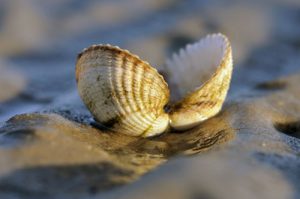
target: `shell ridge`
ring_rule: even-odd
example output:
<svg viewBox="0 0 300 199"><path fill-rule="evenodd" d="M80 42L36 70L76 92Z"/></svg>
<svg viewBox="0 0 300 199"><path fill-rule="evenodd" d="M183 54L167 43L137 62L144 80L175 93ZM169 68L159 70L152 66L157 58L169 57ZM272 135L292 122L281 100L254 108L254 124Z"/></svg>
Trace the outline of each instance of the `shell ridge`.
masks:
<svg viewBox="0 0 300 199"><path fill-rule="evenodd" d="M155 116L151 110L153 109L152 107L152 103L149 99L150 93L153 88L154 85L153 82L154 79L151 73L143 73L143 80L142 82L143 86L141 91L141 95L142 97L143 103L146 108L144 111L151 119L151 125L153 125L153 123L156 117ZM148 65L143 65L143 68L146 72L145 68ZM149 78L150 79L150 80L148 83ZM148 85L147 86L147 87L144 86ZM148 77L152 77L150 78ZM150 84L150 88L149 86ZM146 92L147 90L147 94ZM147 109L147 113L146 111Z"/></svg>
<svg viewBox="0 0 300 199"><path fill-rule="evenodd" d="M127 105L128 104L131 111L127 114L132 115L133 122L132 120L132 122L137 124L140 123L141 125L141 126L140 130L144 129L145 124L142 121L141 123L141 119L138 115L139 111L137 108L134 100L130 99L132 95L132 91L133 92L131 88L129 88L132 84L132 77L133 75L131 71L132 71L132 67L133 63L127 60L125 55L122 60L122 66L124 67L124 71L122 74L122 84L124 88L125 92L125 97ZM127 84L130 80L131 81L131 85ZM131 90L128 90L129 89Z"/></svg>
<svg viewBox="0 0 300 199"><path fill-rule="evenodd" d="M117 99L116 101L111 102L114 104L113 109L113 110L116 115L119 114L120 117L123 117L124 115L124 109L123 111L120 105L120 103ZM112 91L112 98L115 94L116 96L115 86L114 88L113 79L113 74L112 76L113 67L109 66L111 67L108 67L109 73L108 80L109 78L109 84ZM120 111L117 111L117 109L120 109Z"/></svg>
<svg viewBox="0 0 300 199"><path fill-rule="evenodd" d="M231 46L228 40L225 35L219 34L213 34L215 35L210 35L200 41L197 45L212 45L208 51L204 51L208 56L211 51L209 51L216 48L220 54L212 54L211 58L213 62L209 62L216 66L215 71L210 75L208 79L195 89L187 94L184 98L175 104L171 109L170 115L171 119L171 127L178 129L182 129L189 128L197 124L203 120L211 117L217 114L221 109L227 95L229 89L232 71L233 68L232 65ZM187 47L186 55L181 51L179 56L185 56L180 58L183 60L193 57L193 53L198 53L200 52L193 51L193 47ZM190 117L190 120L185 118ZM213 61L217 59L217 62ZM197 57L194 58L197 60ZM216 39L216 41L212 40ZM200 49L198 46L198 50Z"/></svg>
<svg viewBox="0 0 300 199"><path fill-rule="evenodd" d="M134 54L127 50L121 49L120 47L111 45L109 44L96 44L98 45L93 45L89 47L84 49L83 51L78 54L77 60L82 56L88 52L100 49L107 50L116 50L120 52L123 52L127 56L131 57L140 61L145 65L149 65L150 67L150 64L139 57L138 55ZM158 74L165 86L167 86L167 84L164 80L163 76L162 75L158 73L157 69L154 67L148 68Z"/></svg>
<svg viewBox="0 0 300 199"><path fill-rule="evenodd" d="M123 70L125 70L121 67L113 67L114 69L114 85L118 86L117 87L116 91L117 90L116 100L120 101L120 104L119 109L123 111L124 113L124 117L120 118L120 125L125 122L126 124L126 125L122 125L122 128L126 130L130 130L130 128L135 129L140 127L136 127L132 121L125 120L128 115L128 113L132 112L127 110L127 107L128 103L125 97L125 99L121 96L126 96L124 92L124 87L122 79L124 73ZM119 63L120 61L120 56L114 59L114 65L117 66L123 66ZM127 124L128 127L126 127Z"/></svg>
<svg viewBox="0 0 300 199"><path fill-rule="evenodd" d="M141 107L139 107L138 111L140 112L141 116L139 116L139 120L141 121L141 120L145 122L147 124L145 128L149 128L147 127L152 124L154 118L150 116L148 112L146 112L144 111L146 110ZM133 75L134 73L136 77L139 73L136 73L137 68L139 67L143 68L143 63L138 60L134 60L136 61L132 63L132 65ZM140 82L135 82L136 84L134 85L139 85L139 84L144 81L138 81ZM140 92L139 90L138 93Z"/></svg>
<svg viewBox="0 0 300 199"><path fill-rule="evenodd" d="M139 99L141 100L139 103L140 109L142 113L146 120L150 123L153 121L153 117L150 116L149 113L146 112L145 106L145 102L143 101L144 97L143 99L143 94L144 92L142 91L145 85L143 80L142 78L143 76L139 73L137 73L136 77L139 77L139 79L134 81L137 81L137 85L139 85L137 94L139 95ZM142 66L138 67L142 69L139 71L143 71L145 72L144 68L143 63L138 63L135 66L137 69L139 64L140 65ZM144 74L146 73L141 73ZM146 104L148 104L147 102Z"/></svg>
<svg viewBox="0 0 300 199"><path fill-rule="evenodd" d="M124 73L122 73L122 84L125 91L124 95L126 100L126 102L129 106L130 110L130 112L126 113L131 116L129 117L133 120L130 120L130 123L134 126L133 129L137 129L142 132L145 127L145 124L142 122L138 116L138 110L133 106L135 106L132 100L130 100L130 91L127 90L127 88L126 84L127 80L131 80L132 76L132 74L128 68L130 66L125 63L127 63L126 56L124 56L125 58L124 63L121 65L124 66ZM135 124L139 124L140 122L140 126Z"/></svg>

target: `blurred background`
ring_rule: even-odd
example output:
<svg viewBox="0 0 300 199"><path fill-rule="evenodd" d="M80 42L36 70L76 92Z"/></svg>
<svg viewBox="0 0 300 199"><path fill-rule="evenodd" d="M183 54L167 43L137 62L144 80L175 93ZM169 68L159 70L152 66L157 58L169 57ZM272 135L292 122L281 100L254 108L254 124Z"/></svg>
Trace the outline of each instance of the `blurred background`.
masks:
<svg viewBox="0 0 300 199"><path fill-rule="evenodd" d="M211 0L94 0L87 1L77 0L0 0L0 121L4 121L16 114L38 111L60 100L68 102L68 96L76 91L75 75L74 75L76 56L84 48L93 44L108 43L128 49L150 63L163 73L163 66L166 58L181 47L200 38L209 33L220 32L226 34L232 43L235 70L231 93L236 93L262 82L300 71L300 0L254 0L250 1L226 0L221 1ZM248 76L241 79L238 74L250 72Z"/></svg>
<svg viewBox="0 0 300 199"><path fill-rule="evenodd" d="M129 198L152 195L163 193L174 198L186 193L192 199L203 194L204 198L248 198L239 196L245 194L252 198L288 198L283 196L295 192L295 198L300 195L300 119L299 93L300 61L300 0L117 0L0 0L0 180L0 199L35 198L95 198L112 190L113 198L129 193ZM165 75L164 66L166 58L188 43L197 41L207 34L219 32L226 34L232 45L234 64L234 71L230 91L222 113L186 134L173 134L151 139L142 139L116 134L108 134L91 127L92 118L80 99L77 92L75 79L75 64L77 55L82 49L94 44L107 43L125 48L147 61ZM208 151L210 152L188 158L180 157L186 154ZM12 117L18 114L34 112L48 114L28 114L17 117ZM135 184L130 185L148 171L150 173Z"/></svg>

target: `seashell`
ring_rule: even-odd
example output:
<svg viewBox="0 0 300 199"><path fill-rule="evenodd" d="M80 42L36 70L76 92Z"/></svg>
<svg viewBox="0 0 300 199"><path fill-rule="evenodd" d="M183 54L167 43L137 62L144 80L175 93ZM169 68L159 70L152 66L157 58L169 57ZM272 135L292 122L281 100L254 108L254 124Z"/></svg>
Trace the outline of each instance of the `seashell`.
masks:
<svg viewBox="0 0 300 199"><path fill-rule="evenodd" d="M178 89L179 98L184 98L173 105L170 114L170 126L178 130L183 130L195 126L201 122L217 114L221 109L226 97L229 87L233 68L232 67L232 55L230 43L226 37L220 33L218 34L209 35L195 44L187 45L186 49L181 49L178 54L174 54L171 60L168 60L166 65L168 70L171 75L171 81ZM200 87L196 88L198 85L202 85Z"/></svg>
<svg viewBox="0 0 300 199"><path fill-rule="evenodd" d="M94 116L95 120L115 131L124 133L129 135L140 136L152 136L161 133L166 130L169 124L169 118L168 114L164 112L164 106L168 103L169 97L169 89L162 76L152 67L146 62L142 61L139 57L117 47L106 45L96 45L85 50L78 56L78 60L76 66L76 76L79 93L84 102Z"/></svg>
<svg viewBox="0 0 300 199"><path fill-rule="evenodd" d="M115 46L107 45L94 45L84 50L78 56L76 66L76 78L79 94L85 104L92 114L95 120L111 130L134 136L148 137L160 134L164 132L171 127L178 130L190 128L215 115L220 111L227 94L229 88L232 71L232 65L231 48L228 40L223 34L214 34L206 37L198 42L180 50L179 54L174 54L172 59L168 60L166 66L171 78L169 83L176 86L178 95L171 98L175 98L183 97L183 99L170 106L170 111L166 112L164 108L168 103L170 99L170 92L167 84L161 75L148 63L142 60L137 56L132 54L128 51ZM193 91L189 90L203 84L203 85ZM190 93L185 96L188 91Z"/></svg>

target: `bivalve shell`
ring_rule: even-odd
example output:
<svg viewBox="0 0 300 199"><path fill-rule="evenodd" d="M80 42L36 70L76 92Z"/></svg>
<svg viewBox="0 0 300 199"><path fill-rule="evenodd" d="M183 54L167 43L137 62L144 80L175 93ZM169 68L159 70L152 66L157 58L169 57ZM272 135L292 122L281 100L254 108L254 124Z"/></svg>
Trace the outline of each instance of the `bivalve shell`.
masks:
<svg viewBox="0 0 300 199"><path fill-rule="evenodd" d="M178 88L178 95L175 103L170 105L170 109L167 113L164 108L170 100L170 92L167 84L161 75L148 63L128 51L115 46L107 45L94 45L84 50L78 56L76 67L76 78L79 94L83 101L90 111L97 122L114 131L134 136L140 136L147 137L157 135L165 131L169 128L173 128L179 130L190 128L215 115L220 111L224 102L229 88L232 71L232 59L230 43L226 37L220 33L207 36L201 40L182 49L169 60L166 62L167 71L170 78L170 83Z"/></svg>

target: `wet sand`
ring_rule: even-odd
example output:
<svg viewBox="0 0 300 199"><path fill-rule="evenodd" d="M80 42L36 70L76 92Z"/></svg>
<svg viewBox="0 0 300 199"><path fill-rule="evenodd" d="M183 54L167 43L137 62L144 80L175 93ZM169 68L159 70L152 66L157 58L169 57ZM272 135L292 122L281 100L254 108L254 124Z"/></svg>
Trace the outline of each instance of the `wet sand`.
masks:
<svg viewBox="0 0 300 199"><path fill-rule="evenodd" d="M84 3L78 0L72 0L40 2L30 1L0 1L0 16L0 122L0 198L184 198L298 198L300 194L300 15L300 4L297 0L281 1L277 0L255 1L173 1L169 0L157 1L91 1ZM166 58L188 43L196 41L205 35L214 32L221 32L227 35L233 45L234 69L232 84L224 107L218 115L185 132L170 132L154 138L142 139L102 130L93 125L91 116L79 97L77 92L75 78L75 63L77 54L84 48L93 44L108 43L126 48L148 61L165 75L164 66Z"/></svg>

